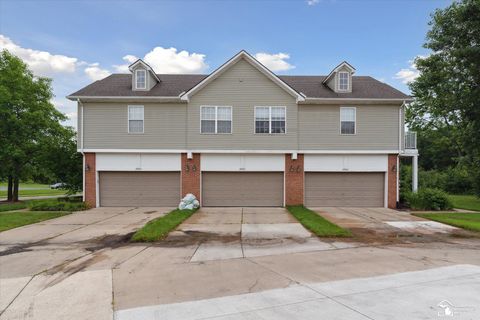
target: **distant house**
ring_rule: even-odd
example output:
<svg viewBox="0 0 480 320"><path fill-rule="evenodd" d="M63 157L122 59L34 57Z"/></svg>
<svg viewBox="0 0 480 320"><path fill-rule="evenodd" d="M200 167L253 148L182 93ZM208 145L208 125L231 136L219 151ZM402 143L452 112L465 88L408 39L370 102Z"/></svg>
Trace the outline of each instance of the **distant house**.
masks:
<svg viewBox="0 0 480 320"><path fill-rule="evenodd" d="M194 193L204 206L281 206L295 204L310 206L342 206L395 207L398 200L398 156L417 156L414 139L405 139L404 122L404 106L411 98L386 84L367 76L354 76L355 68L345 61L325 76L277 76L245 51L241 51L209 75L175 74L158 74L141 59L129 66L131 74L113 74L72 94L67 98L78 101L78 151L84 153L84 199L94 206L175 206L186 193Z"/></svg>

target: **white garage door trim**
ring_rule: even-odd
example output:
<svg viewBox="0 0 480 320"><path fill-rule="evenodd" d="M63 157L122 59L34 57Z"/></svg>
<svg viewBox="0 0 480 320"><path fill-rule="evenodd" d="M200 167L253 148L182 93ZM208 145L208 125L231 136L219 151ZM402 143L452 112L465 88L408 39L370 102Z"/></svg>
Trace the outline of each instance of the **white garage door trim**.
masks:
<svg viewBox="0 0 480 320"><path fill-rule="evenodd" d="M344 171L353 172L388 172L388 155L322 155L306 154L304 157L304 167L306 172L340 172Z"/></svg>
<svg viewBox="0 0 480 320"><path fill-rule="evenodd" d="M121 154L105 153L96 154L96 170L99 171L181 171L181 157L180 153L174 154L154 154L132 153L133 154L125 153Z"/></svg>
<svg viewBox="0 0 480 320"><path fill-rule="evenodd" d="M206 172L211 171L239 172L240 171L267 172L283 172L285 167L285 155L269 154L201 154L201 170Z"/></svg>

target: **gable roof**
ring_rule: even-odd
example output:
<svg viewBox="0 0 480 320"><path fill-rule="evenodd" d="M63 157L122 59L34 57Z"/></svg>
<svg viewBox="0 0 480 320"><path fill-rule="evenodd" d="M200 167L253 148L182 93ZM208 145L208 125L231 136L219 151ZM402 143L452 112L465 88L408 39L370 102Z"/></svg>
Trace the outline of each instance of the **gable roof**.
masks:
<svg viewBox="0 0 480 320"><path fill-rule="evenodd" d="M134 70L137 65L141 64L146 70L150 72L155 79L159 82L161 81L158 76L150 65L145 62L142 59L138 59L130 65L128 67L129 70L133 73Z"/></svg>
<svg viewBox="0 0 480 320"><path fill-rule="evenodd" d="M237 54L222 65L209 75L187 91L181 95L181 99L188 101L189 97L190 97L203 88L209 83L218 77L235 64L242 59L246 61L267 77L292 96L296 97L297 101L304 101L304 96L286 83L262 64L256 59L244 50L242 50Z"/></svg>
<svg viewBox="0 0 480 320"><path fill-rule="evenodd" d="M325 78L323 82L324 83L325 83L330 79L332 75L343 67L345 67L344 66L348 68L352 74L354 74L356 70L353 66L346 61L344 61L341 63L332 70Z"/></svg>
<svg viewBox="0 0 480 320"><path fill-rule="evenodd" d="M131 74L113 74L103 79L99 80L68 96L69 99L86 98L103 98L107 97L112 98L133 98L137 97L144 98L156 98L161 97L178 98L180 94L189 90L208 77L208 75L192 74L160 74L157 76L163 80L158 83L149 91L132 91ZM298 92L302 92L308 98L318 99L387 99L410 100L409 96L396 89L369 76L352 76L352 92L344 93L337 93L333 91L323 83L327 76L279 76L280 79Z"/></svg>

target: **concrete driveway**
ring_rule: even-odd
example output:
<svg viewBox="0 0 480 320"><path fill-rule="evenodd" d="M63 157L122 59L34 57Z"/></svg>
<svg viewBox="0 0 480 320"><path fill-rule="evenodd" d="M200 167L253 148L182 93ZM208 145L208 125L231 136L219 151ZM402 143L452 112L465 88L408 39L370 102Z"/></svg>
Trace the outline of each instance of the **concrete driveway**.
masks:
<svg viewBox="0 0 480 320"><path fill-rule="evenodd" d="M234 208L202 208L178 227L176 231L171 233L166 241L177 244L198 244L198 247L191 259L192 262L199 261L253 257L289 253L322 250L331 250L355 245L351 243L330 241L322 241L308 231L284 208L266 208L236 207Z"/></svg>
<svg viewBox="0 0 480 320"><path fill-rule="evenodd" d="M414 216L405 211L394 210L386 208L366 208L323 207L311 209L329 220L343 227L350 229L361 238L368 234L374 236L406 236L410 234L423 236L439 234L446 234L454 232L461 232L458 228Z"/></svg>
<svg viewBox="0 0 480 320"><path fill-rule="evenodd" d="M237 208L200 210L165 241L156 243L134 244L125 242L126 236L147 221L166 213L170 208L100 208L0 233L0 319L192 319L316 319L320 316L331 319L391 319L436 318L440 301L448 300L457 307L470 308L464 319L478 319L478 313L472 313L471 308L480 309L474 300L480 287L479 270L479 239L451 237L446 241L375 245L364 243L360 247L342 246L328 240L315 241L306 230L298 228L297 223L282 208Z"/></svg>

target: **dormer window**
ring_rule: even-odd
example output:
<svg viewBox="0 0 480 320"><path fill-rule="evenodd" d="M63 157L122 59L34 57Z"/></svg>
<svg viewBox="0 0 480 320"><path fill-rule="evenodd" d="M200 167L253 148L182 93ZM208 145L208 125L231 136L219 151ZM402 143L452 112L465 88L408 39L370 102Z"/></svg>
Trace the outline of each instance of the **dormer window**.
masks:
<svg viewBox="0 0 480 320"><path fill-rule="evenodd" d="M135 83L136 85L136 89L146 89L146 70L140 69L135 71L135 75L136 79Z"/></svg>
<svg viewBox="0 0 480 320"><path fill-rule="evenodd" d="M347 72L339 72L338 77L338 90L341 91L348 91L349 87L349 73Z"/></svg>

